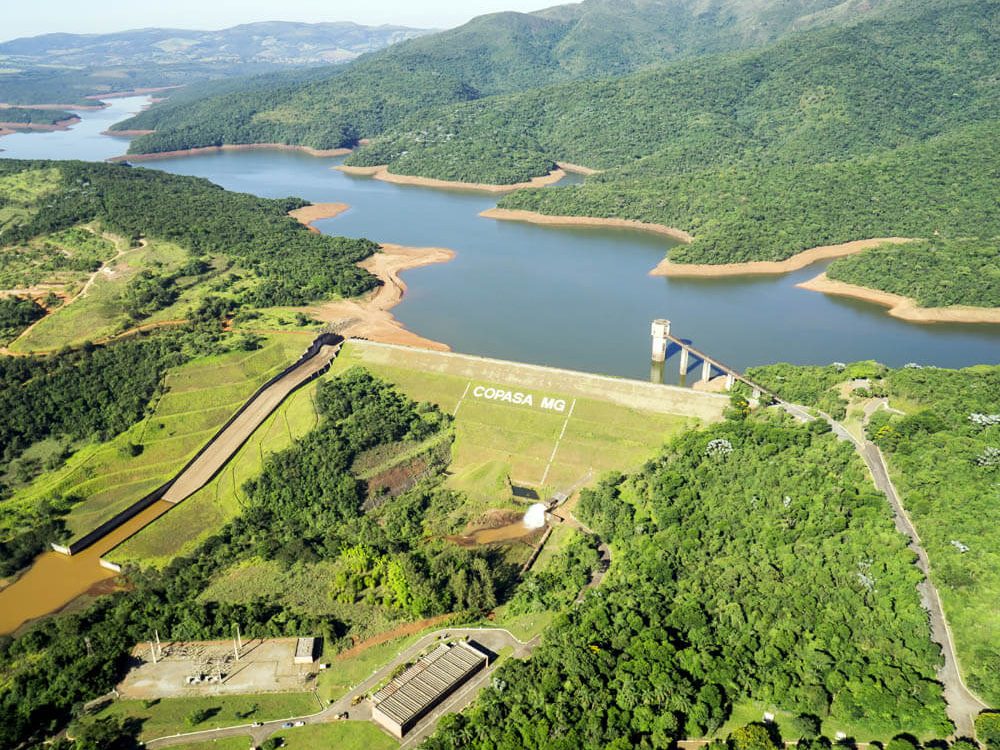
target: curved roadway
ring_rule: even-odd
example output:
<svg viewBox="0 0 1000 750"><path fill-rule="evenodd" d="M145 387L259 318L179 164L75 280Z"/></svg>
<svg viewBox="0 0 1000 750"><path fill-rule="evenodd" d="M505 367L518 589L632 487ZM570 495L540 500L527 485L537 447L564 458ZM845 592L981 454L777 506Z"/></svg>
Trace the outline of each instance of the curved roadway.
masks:
<svg viewBox="0 0 1000 750"><path fill-rule="evenodd" d="M858 440L840 423L827 414L819 412L840 440L851 442L867 466L877 489L885 495L892 509L896 529L910 539L909 547L917 556L916 565L925 578L918 586L922 605L929 615L932 640L941 647L943 662L937 673L938 679L942 682L948 717L955 725L954 737L975 737L975 719L979 712L989 707L969 689L962 678L953 637L936 588L930 577L930 561L917 532L892 482L882 453L875 444L867 440ZM816 418L803 407L785 402L778 402L784 410L800 421L811 421Z"/></svg>

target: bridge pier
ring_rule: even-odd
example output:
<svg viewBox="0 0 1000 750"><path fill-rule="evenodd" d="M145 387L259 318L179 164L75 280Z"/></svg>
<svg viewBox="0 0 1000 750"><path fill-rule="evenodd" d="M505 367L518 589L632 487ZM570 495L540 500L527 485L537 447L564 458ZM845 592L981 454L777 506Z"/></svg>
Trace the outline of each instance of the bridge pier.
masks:
<svg viewBox="0 0 1000 750"><path fill-rule="evenodd" d="M680 364L679 373L683 376L687 374L689 363L689 351L685 348L681 348L680 355Z"/></svg>
<svg viewBox="0 0 1000 750"><path fill-rule="evenodd" d="M668 338L670 334L670 321L665 319L657 319L652 322L651 330L652 342L652 360L655 362L664 362L666 357L666 351L668 343Z"/></svg>
<svg viewBox="0 0 1000 750"><path fill-rule="evenodd" d="M711 372L712 364L707 360L703 360L702 362L701 381L704 382L709 380L711 376Z"/></svg>
<svg viewBox="0 0 1000 750"><path fill-rule="evenodd" d="M730 372L726 374L725 388L727 392L732 389L735 382L735 376Z"/></svg>

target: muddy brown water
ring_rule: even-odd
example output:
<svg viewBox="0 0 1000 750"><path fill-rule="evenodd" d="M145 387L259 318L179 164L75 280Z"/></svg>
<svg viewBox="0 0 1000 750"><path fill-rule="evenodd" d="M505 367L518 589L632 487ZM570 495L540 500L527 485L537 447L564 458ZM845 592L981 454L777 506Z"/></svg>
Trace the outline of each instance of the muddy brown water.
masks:
<svg viewBox="0 0 1000 750"><path fill-rule="evenodd" d="M174 506L166 501L159 501L92 545L72 557L52 551L40 555L29 569L15 581L0 592L0 634L9 634L28 622L61 609L99 583L115 577L116 573L100 566L100 557Z"/></svg>

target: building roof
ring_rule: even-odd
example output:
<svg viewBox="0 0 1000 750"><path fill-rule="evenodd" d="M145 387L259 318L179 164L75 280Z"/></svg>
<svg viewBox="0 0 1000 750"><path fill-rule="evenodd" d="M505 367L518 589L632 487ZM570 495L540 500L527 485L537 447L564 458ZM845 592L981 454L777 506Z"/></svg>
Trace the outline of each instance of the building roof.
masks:
<svg viewBox="0 0 1000 750"><path fill-rule="evenodd" d="M296 646L295 655L295 659L304 658L308 658L312 660L315 651L314 646L315 642L315 638L311 637L305 637L303 638L298 638Z"/></svg>
<svg viewBox="0 0 1000 750"><path fill-rule="evenodd" d="M373 696L376 709L392 720L403 726L422 713L484 664L487 660L487 655L465 642L459 642L451 646L443 644L408 669Z"/></svg>

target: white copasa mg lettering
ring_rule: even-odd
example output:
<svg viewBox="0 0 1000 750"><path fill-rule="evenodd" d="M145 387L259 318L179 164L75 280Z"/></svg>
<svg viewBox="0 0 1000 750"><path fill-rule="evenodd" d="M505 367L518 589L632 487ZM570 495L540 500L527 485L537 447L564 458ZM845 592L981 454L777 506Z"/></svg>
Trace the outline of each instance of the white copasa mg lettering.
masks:
<svg viewBox="0 0 1000 750"><path fill-rule="evenodd" d="M476 398L488 400L505 402L517 405L534 407L534 399L533 394L482 385L474 387L471 394ZM561 412L565 411L566 405L565 400L548 397L543 397L540 404L541 408Z"/></svg>
<svg viewBox="0 0 1000 750"><path fill-rule="evenodd" d="M502 401L519 405L533 406L533 396L519 391L511 391L492 387L476 386L473 390L473 395L477 398L482 398L488 400Z"/></svg>

